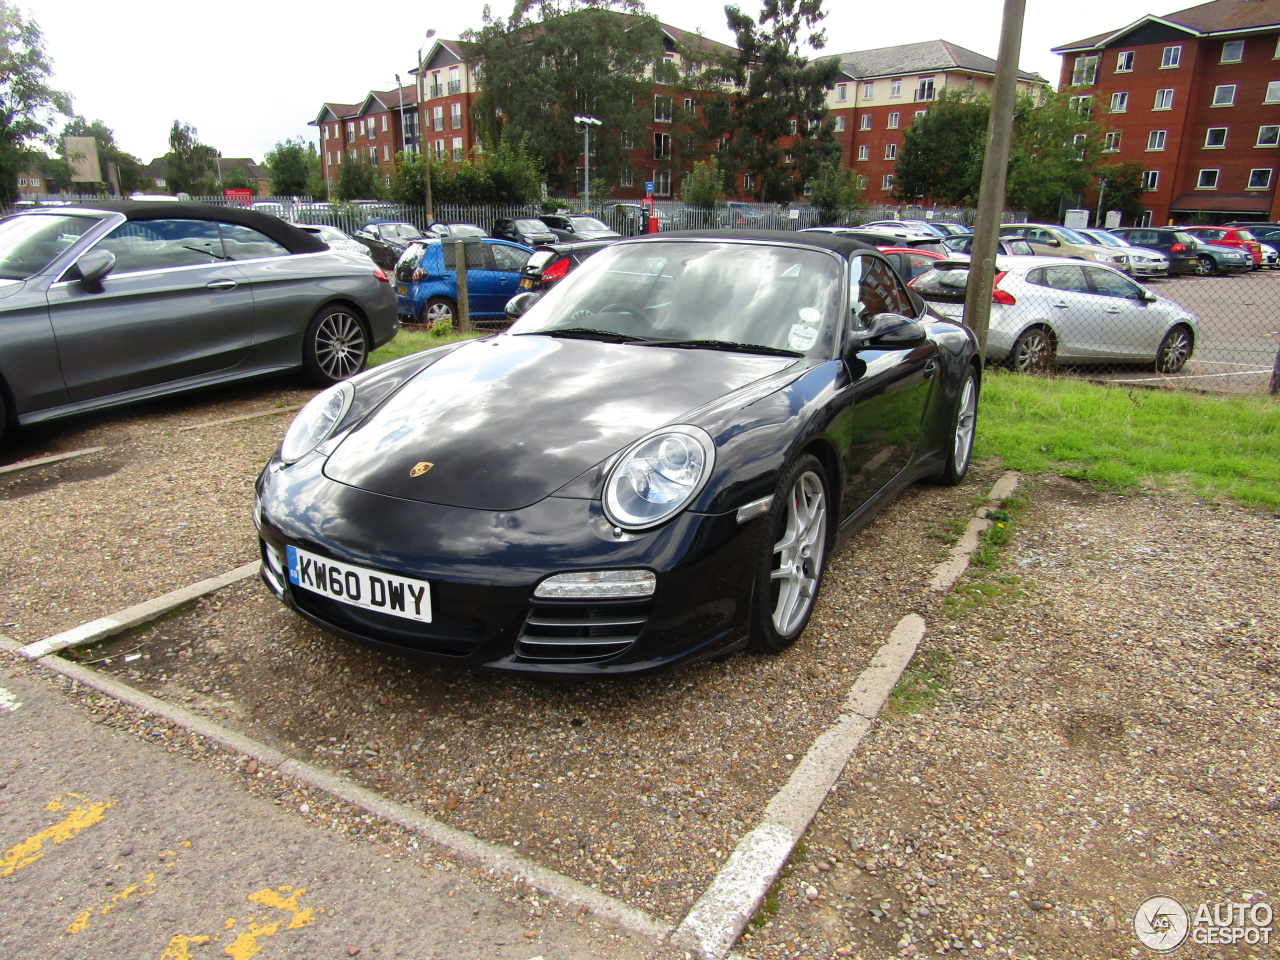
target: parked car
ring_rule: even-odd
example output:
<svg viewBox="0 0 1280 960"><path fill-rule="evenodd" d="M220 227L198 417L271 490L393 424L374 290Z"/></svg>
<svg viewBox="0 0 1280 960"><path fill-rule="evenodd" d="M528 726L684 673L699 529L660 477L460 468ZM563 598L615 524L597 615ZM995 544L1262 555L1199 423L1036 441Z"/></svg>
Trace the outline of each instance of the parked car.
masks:
<svg viewBox="0 0 1280 960"><path fill-rule="evenodd" d="M1260 243L1262 251L1264 265L1269 269L1280 269L1280 251L1275 247L1267 243Z"/></svg>
<svg viewBox="0 0 1280 960"><path fill-rule="evenodd" d="M1263 265L1262 253L1260 243L1249 230L1241 227L1211 226L1189 226L1181 228L1186 232L1205 242L1236 249L1249 254L1253 269L1260 269Z"/></svg>
<svg viewBox="0 0 1280 960"><path fill-rule="evenodd" d="M931 221L921 220L890 220L873 221L863 224L863 228L890 233L900 236L910 236L924 234L940 238L950 235L950 231L943 229Z"/></svg>
<svg viewBox="0 0 1280 960"><path fill-rule="evenodd" d="M356 253L371 259L372 253L368 246L352 238L338 228L327 224L303 224L293 223L296 228L320 238L330 249Z"/></svg>
<svg viewBox="0 0 1280 960"><path fill-rule="evenodd" d="M1274 245L1280 240L1280 224L1274 223L1248 223L1239 222L1230 224L1226 226L1245 228L1260 242L1268 242Z"/></svg>
<svg viewBox="0 0 1280 960"><path fill-rule="evenodd" d="M397 330L394 299L384 274L361 256L330 250L322 240L267 214L200 203L118 201L28 210L0 220L0 308L5 334L0 340L0 427L27 424L284 370L302 370L315 384L328 385L362 370L370 350L390 340Z"/></svg>
<svg viewBox="0 0 1280 960"><path fill-rule="evenodd" d="M375 263L384 270L392 271L400 257L411 243L424 237L421 231L415 224L400 221L376 220L364 224L352 234L353 238L367 247Z"/></svg>
<svg viewBox="0 0 1280 960"><path fill-rule="evenodd" d="M620 233L612 229L595 217L576 215L554 215L544 215L540 218L561 242L571 242L587 240L616 239L621 237Z"/></svg>
<svg viewBox="0 0 1280 960"><path fill-rule="evenodd" d="M801 636L817 601L829 556L895 494L922 477L959 484L968 468L977 416L980 369L975 338L964 326L933 314L903 286L882 254L852 241L778 230L649 235L612 244L551 289L508 332L410 355L317 397L299 414L257 482L256 506L265 584L282 602L321 627L353 641L446 663L539 675L621 676L724 657L746 645L778 654Z"/></svg>
<svg viewBox="0 0 1280 960"><path fill-rule="evenodd" d="M1036 255L1094 261L1123 270L1129 269L1128 255L1119 249L1094 243L1071 228L1050 224L1003 224L998 232L1003 236L1016 236L1025 238Z"/></svg>
<svg viewBox="0 0 1280 960"><path fill-rule="evenodd" d="M998 259L989 324L986 358L990 362L1004 362L1018 372L1034 372L1050 368L1057 361L1081 363L1149 362L1161 373L1170 374L1180 371L1192 354L1198 338L1198 317L1178 304L1155 294L1112 267L1043 256ZM912 288L940 313L962 321L970 263L944 260L912 282Z"/></svg>
<svg viewBox="0 0 1280 960"><path fill-rule="evenodd" d="M943 231L949 236L962 236L971 235L973 232L972 228L966 225L944 221L931 220L926 222L933 226L934 229Z"/></svg>
<svg viewBox="0 0 1280 960"><path fill-rule="evenodd" d="M395 286L398 313L408 322L434 323L443 319L456 324L458 291L456 271L456 245L436 237L412 243L395 266ZM518 292L521 271L533 253L527 247L491 238L480 238L466 245L467 285L470 316L475 319L503 319L506 302Z"/></svg>
<svg viewBox="0 0 1280 960"><path fill-rule="evenodd" d="M1130 227L1111 230L1116 235L1138 246L1164 253L1169 259L1171 272L1177 274L1194 274L1203 276L1247 271L1251 266L1250 259L1241 251L1209 244L1179 228Z"/></svg>
<svg viewBox="0 0 1280 960"><path fill-rule="evenodd" d="M476 224L463 222L455 223L445 223L437 222L431 224L428 229L429 234L437 237L446 238L475 237L488 237L489 233Z"/></svg>
<svg viewBox="0 0 1280 960"><path fill-rule="evenodd" d="M971 256L974 234L963 234L950 236L942 240L943 250L948 258L967 259ZM1006 256L1027 256L1034 255L1032 248L1025 238L1013 235L997 237L997 255L1002 254Z"/></svg>
<svg viewBox="0 0 1280 960"><path fill-rule="evenodd" d="M549 288L596 253L612 244L614 240L608 238L570 243L560 243L538 248L528 260L521 272L519 287L522 291L541 291Z"/></svg>
<svg viewBox="0 0 1280 960"><path fill-rule="evenodd" d="M946 253L943 238L935 234L916 234L898 235L883 231L862 228L833 226L803 228L800 233L823 233L848 239L853 239L879 247L911 247L939 253Z"/></svg>
<svg viewBox="0 0 1280 960"><path fill-rule="evenodd" d="M908 247L889 247L879 250L893 266L900 277L908 283L916 277L930 269L937 262L946 258L940 253Z"/></svg>
<svg viewBox="0 0 1280 960"><path fill-rule="evenodd" d="M1129 263L1125 271L1134 277L1152 277L1167 276L1170 269L1169 260L1161 251L1137 247L1124 238L1105 230L1097 229L1076 229L1078 233L1097 244L1122 249L1128 255Z"/></svg>
<svg viewBox="0 0 1280 960"><path fill-rule="evenodd" d="M499 218L494 224L490 236L526 246L531 249L539 245L555 243L560 239L538 218Z"/></svg>

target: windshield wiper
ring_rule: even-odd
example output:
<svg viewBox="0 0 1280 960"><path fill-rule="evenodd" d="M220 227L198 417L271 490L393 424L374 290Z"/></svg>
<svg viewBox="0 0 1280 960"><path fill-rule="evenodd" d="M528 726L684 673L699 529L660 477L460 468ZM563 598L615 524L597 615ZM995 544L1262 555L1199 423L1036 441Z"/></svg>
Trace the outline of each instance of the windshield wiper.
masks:
<svg viewBox="0 0 1280 960"><path fill-rule="evenodd" d="M605 342L624 343L645 340L645 338L618 332L582 327L569 327L529 331L530 334L537 334L553 336L600 340Z"/></svg>
<svg viewBox="0 0 1280 960"><path fill-rule="evenodd" d="M650 338L644 340L645 346L661 346L683 348L700 348L778 356L797 356L799 351L761 345L712 339L699 339L669 340Z"/></svg>

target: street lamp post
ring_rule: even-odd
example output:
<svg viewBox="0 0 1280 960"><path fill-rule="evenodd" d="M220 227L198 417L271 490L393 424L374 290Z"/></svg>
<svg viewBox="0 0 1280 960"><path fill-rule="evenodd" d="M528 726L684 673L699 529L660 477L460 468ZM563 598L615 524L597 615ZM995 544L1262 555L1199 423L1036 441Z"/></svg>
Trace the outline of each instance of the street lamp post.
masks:
<svg viewBox="0 0 1280 960"><path fill-rule="evenodd" d="M431 179L431 158L429 149L421 149L430 146L425 135L426 123L419 123L420 131L419 135L420 151L424 161L424 193L426 226L429 227L433 218L433 209ZM419 47L417 57L418 83L419 93L418 102L419 110L423 109L426 99L425 94L426 90L423 54L427 41L435 36L435 29L429 29L425 34L423 44Z"/></svg>
<svg viewBox="0 0 1280 960"><path fill-rule="evenodd" d="M601 120L588 116L574 116L574 122L582 127L584 134L584 214L590 214L589 173L589 139L591 127L601 125Z"/></svg>
<svg viewBox="0 0 1280 960"><path fill-rule="evenodd" d="M402 136L402 154L407 155L407 132L404 113L403 90L400 74L396 73L394 75L399 97L399 118Z"/></svg>

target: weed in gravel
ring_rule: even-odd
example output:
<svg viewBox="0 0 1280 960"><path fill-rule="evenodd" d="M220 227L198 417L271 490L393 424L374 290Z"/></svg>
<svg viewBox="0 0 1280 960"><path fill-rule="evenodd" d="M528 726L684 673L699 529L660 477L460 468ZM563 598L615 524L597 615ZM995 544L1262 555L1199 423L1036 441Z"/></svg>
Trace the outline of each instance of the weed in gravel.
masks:
<svg viewBox="0 0 1280 960"><path fill-rule="evenodd" d="M957 584L944 600L943 605L944 612L952 619L958 619L981 607L993 602L1012 600L1016 601L1029 595L1029 591L1024 588L1021 578L1013 575L992 576L987 579L972 579Z"/></svg>
<svg viewBox="0 0 1280 960"><path fill-rule="evenodd" d="M886 709L890 714L897 715L915 714L933 705L950 677L953 658L946 650L931 648L917 653L891 693Z"/></svg>

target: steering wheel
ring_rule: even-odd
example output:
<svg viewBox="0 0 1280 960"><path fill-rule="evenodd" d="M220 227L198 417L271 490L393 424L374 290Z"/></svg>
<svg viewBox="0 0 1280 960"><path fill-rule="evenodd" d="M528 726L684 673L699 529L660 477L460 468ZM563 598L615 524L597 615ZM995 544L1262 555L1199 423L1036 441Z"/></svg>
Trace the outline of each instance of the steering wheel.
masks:
<svg viewBox="0 0 1280 960"><path fill-rule="evenodd" d="M604 314L609 313L618 314L631 319L643 325L649 325L649 318L643 313L635 307L620 302L616 302L605 306L595 313L600 314Z"/></svg>

